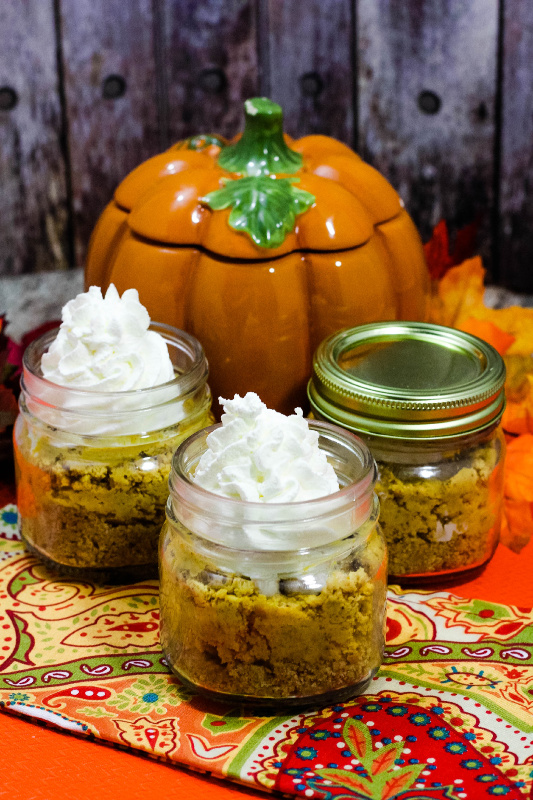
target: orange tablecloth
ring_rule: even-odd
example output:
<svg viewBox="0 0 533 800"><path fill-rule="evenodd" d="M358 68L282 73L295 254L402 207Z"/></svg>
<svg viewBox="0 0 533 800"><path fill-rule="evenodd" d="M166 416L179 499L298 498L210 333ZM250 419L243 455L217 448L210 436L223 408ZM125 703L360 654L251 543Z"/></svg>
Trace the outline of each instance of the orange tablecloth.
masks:
<svg viewBox="0 0 533 800"><path fill-rule="evenodd" d="M0 732L2 736L0 796L11 797L21 800L87 800L112 798L116 800L141 798L146 799L173 796L203 800L224 800L228 798L265 796L261 793L150 760L141 756L51 730L3 713L0 717ZM452 592L462 596L521 606L533 607L533 583L530 578L533 571L533 541L518 556L500 545L493 560L482 575L475 579L455 586ZM4 488L0 493L0 501L7 502L10 492Z"/></svg>

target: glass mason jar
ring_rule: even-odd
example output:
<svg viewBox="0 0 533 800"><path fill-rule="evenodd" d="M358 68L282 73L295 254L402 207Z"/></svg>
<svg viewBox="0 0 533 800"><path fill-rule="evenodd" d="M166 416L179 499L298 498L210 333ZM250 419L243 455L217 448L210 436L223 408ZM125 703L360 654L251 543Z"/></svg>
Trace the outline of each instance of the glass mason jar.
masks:
<svg viewBox="0 0 533 800"><path fill-rule="evenodd" d="M375 463L365 445L357 437L328 424L311 421L310 426L319 433L319 446L326 452L342 487L338 492L315 500L290 503L244 502L217 495L195 485L193 476L210 430L199 432L181 445L173 458L166 523L162 529L160 551L160 610L162 647L170 668L186 683L210 698L262 706L298 706L333 702L363 691L381 664L386 593L386 550L378 522L379 503L374 493Z"/></svg>
<svg viewBox="0 0 533 800"><path fill-rule="evenodd" d="M376 459L379 473L376 489L381 503L380 520L389 550L389 578L404 584L449 581L466 572L480 570L491 557L498 543L503 489L504 438L499 424L504 408L505 367L499 354L487 343L467 333L427 323L397 322L367 325L340 332L323 341L314 355L313 376L308 387L313 415L354 431L367 443Z"/></svg>
<svg viewBox="0 0 533 800"><path fill-rule="evenodd" d="M168 480L173 452L188 435L212 423L210 390L207 384L208 366L201 346L195 338L167 325L152 323L149 328L164 337L175 372L175 379L152 388L114 392L75 389L54 384L43 377L40 367L41 357L57 334L57 330L48 332L30 345L24 355L19 414L14 433L16 480L20 532L29 549L62 575L104 582L125 582L157 575L157 547L168 490Z"/></svg>

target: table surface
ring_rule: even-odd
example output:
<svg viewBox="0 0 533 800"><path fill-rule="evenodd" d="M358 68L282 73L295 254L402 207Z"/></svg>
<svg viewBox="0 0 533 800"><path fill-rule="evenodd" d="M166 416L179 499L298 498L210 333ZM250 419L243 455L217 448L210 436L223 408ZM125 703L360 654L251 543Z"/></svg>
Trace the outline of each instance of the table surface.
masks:
<svg viewBox="0 0 533 800"><path fill-rule="evenodd" d="M3 712L0 716L0 736L4 745L1 749L0 762L1 771L0 796L28 800L99 800L160 800L167 795L200 800L225 800L265 796L261 792L152 760L146 757L49 729ZM493 559L481 575L474 579L454 586L451 590L458 595L525 607L533 607L533 581L529 578L533 571L533 540L519 555L500 545ZM8 498L0 491L0 506Z"/></svg>

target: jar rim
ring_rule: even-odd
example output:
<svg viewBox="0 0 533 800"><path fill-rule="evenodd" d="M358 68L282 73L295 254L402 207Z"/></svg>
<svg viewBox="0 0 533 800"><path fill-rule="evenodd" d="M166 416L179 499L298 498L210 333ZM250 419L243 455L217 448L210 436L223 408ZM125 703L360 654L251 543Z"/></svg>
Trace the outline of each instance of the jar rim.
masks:
<svg viewBox="0 0 533 800"><path fill-rule="evenodd" d="M202 345L195 337L182 330L167 324L151 321L148 330L158 333L169 343L186 345L192 358L192 365L190 370L181 374L177 374L171 380L149 387L144 388L102 392L97 389L73 387L55 383L42 375L40 364L42 356L56 337L59 330L59 325L43 334L28 345L24 352L23 359L23 370L27 371L38 384L71 393L77 393L81 396L113 399L142 396L163 388L177 387L181 389L179 396L185 394L203 378L207 380L208 372L208 366Z"/></svg>
<svg viewBox="0 0 533 800"><path fill-rule="evenodd" d="M320 417L354 431L386 438L411 439L441 439L481 430L499 421L505 408L505 366L502 358L492 346L472 334L431 323L402 321L374 323L340 331L325 339L318 347L313 358L313 375L308 384L308 395L312 408Z"/></svg>
<svg viewBox="0 0 533 800"><path fill-rule="evenodd" d="M202 346L195 337L169 325L152 322L148 329L161 335L168 350L175 373L174 379L150 387L109 392L61 385L44 378L40 367L41 357L57 334L57 328L49 331L30 344L24 354L19 405L21 412L57 431L87 437L104 437L143 436L174 427L206 412L211 402L211 394L207 384L208 365Z"/></svg>
<svg viewBox="0 0 533 800"><path fill-rule="evenodd" d="M228 508L246 507L259 509L274 508L279 510L287 508L302 508L311 504L323 505L333 498L341 498L353 493L354 487L358 487L356 498L371 490L375 482L375 474L376 468L374 459L367 445L355 434L331 423L317 420L308 420L310 429L329 434L336 439L351 442L352 446L358 450L362 458L362 474L360 480L342 487L336 492L310 500L277 503L273 502L245 501L217 494L195 483L188 472L182 468L187 452L199 441L205 440L214 431L222 427L222 423L215 424L194 433L179 445L173 456L171 474L169 480L171 490L181 483L187 485L200 498L214 498Z"/></svg>

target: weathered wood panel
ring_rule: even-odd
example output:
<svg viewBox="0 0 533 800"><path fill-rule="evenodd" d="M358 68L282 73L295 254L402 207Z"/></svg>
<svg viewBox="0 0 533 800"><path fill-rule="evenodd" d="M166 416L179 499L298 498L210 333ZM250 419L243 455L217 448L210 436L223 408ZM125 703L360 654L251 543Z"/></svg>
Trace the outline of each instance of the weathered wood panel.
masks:
<svg viewBox="0 0 533 800"><path fill-rule="evenodd" d="M61 0L61 31L69 138L70 166L76 240L76 261L82 263L87 242L98 216L112 195L116 185L132 168L159 150L157 97L152 4L151 0Z"/></svg>
<svg viewBox="0 0 533 800"><path fill-rule="evenodd" d="M492 241L491 217L494 199L495 103L497 71L498 0L419 0L402 3L391 0L357 0L357 19L359 61L358 80L359 84L360 154L384 173L399 191L424 237L428 238L434 225L442 216L448 221L452 232L476 220L480 222L479 244L488 266Z"/></svg>
<svg viewBox="0 0 533 800"><path fill-rule="evenodd" d="M29 0L10 2L3 1L0 6L0 274L7 274L64 268L68 265L67 200L65 169L61 145L62 126L57 67L53 0Z"/></svg>
<svg viewBox="0 0 533 800"><path fill-rule="evenodd" d="M241 127L243 118L242 105L244 100L258 94L258 71L256 15L255 3L250 0L161 0L164 4L163 23L164 36L163 49L163 63L167 65L169 137L172 141L199 133L218 133L232 137Z"/></svg>
<svg viewBox="0 0 533 800"><path fill-rule="evenodd" d="M285 129L292 135L298 137L313 133L333 136L350 145L354 145L354 113L353 36L352 3L348 0L308 0L304 4L279 0L268 0L269 48L268 58L272 99L281 104L285 114Z"/></svg>
<svg viewBox="0 0 533 800"><path fill-rule="evenodd" d="M520 0L505 0L504 9L502 78L502 107L500 205L501 219L498 252L502 282L518 291L533 292L533 3Z"/></svg>

